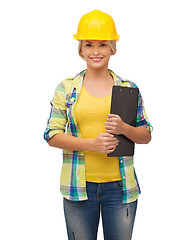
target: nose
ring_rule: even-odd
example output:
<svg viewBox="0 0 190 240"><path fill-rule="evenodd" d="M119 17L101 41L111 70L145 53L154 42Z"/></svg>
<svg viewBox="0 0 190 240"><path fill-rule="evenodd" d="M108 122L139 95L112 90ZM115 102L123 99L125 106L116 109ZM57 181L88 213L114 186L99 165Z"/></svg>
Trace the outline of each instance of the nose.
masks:
<svg viewBox="0 0 190 240"><path fill-rule="evenodd" d="M93 54L97 56L99 54L99 50L98 46L94 46L93 53Z"/></svg>

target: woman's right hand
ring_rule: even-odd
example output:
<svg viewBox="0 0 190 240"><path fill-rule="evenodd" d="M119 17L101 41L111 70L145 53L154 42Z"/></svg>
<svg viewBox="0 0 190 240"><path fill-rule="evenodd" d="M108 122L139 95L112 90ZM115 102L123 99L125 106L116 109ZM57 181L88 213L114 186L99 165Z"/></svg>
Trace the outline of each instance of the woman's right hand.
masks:
<svg viewBox="0 0 190 240"><path fill-rule="evenodd" d="M108 154L114 151L119 142L117 138L112 135L108 133L100 133L96 138L92 139L92 149L90 150L102 153L104 153Z"/></svg>

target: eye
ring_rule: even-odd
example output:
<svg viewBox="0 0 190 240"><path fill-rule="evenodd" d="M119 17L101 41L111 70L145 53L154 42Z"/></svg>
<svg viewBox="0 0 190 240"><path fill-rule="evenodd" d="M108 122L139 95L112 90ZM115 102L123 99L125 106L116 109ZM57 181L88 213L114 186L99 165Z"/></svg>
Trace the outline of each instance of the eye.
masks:
<svg viewBox="0 0 190 240"><path fill-rule="evenodd" d="M93 44L88 43L84 46L89 47L93 46L91 45Z"/></svg>
<svg viewBox="0 0 190 240"><path fill-rule="evenodd" d="M108 45L105 43L101 43L101 45L99 46L104 47Z"/></svg>

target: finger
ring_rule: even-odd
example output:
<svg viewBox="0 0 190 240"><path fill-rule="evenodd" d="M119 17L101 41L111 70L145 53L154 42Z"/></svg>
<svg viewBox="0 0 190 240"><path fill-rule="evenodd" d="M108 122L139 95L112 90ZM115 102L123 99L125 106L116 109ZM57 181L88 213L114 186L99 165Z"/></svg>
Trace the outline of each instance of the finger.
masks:
<svg viewBox="0 0 190 240"><path fill-rule="evenodd" d="M103 152L106 153L110 151L113 151L115 148L116 150L116 148L118 144L110 144L112 145L108 144L110 145L105 146L107 145L104 145L103 150L104 148Z"/></svg>
<svg viewBox="0 0 190 240"><path fill-rule="evenodd" d="M111 142L107 143L104 143L103 146L105 149L109 150L116 147L117 146L119 142Z"/></svg>
<svg viewBox="0 0 190 240"><path fill-rule="evenodd" d="M112 129L106 129L106 132L110 134L114 134Z"/></svg>
<svg viewBox="0 0 190 240"><path fill-rule="evenodd" d="M106 148L109 149L114 147L118 145L119 141L117 138L115 141L107 141L101 144Z"/></svg>
<svg viewBox="0 0 190 240"><path fill-rule="evenodd" d="M100 133L100 136L103 137L114 138L114 135L113 135L109 133Z"/></svg>
<svg viewBox="0 0 190 240"><path fill-rule="evenodd" d="M108 144L108 142L104 144L103 144L105 148L110 149L117 146L119 143L119 141L114 141L116 142L109 142Z"/></svg>
<svg viewBox="0 0 190 240"><path fill-rule="evenodd" d="M117 147L114 148L109 150L108 149L106 153L108 154L113 152L116 148Z"/></svg>
<svg viewBox="0 0 190 240"><path fill-rule="evenodd" d="M118 118L114 117L109 118L108 116L106 119L106 122L114 122L118 120Z"/></svg>
<svg viewBox="0 0 190 240"><path fill-rule="evenodd" d="M111 129L106 129L106 132L112 134L114 134L114 131Z"/></svg>
<svg viewBox="0 0 190 240"><path fill-rule="evenodd" d="M117 146L114 146L107 148L106 151L114 151L115 150Z"/></svg>
<svg viewBox="0 0 190 240"><path fill-rule="evenodd" d="M114 122L106 122L105 124L105 128L113 128L117 127L118 124Z"/></svg>
<svg viewBox="0 0 190 240"><path fill-rule="evenodd" d="M106 122L109 123L113 122L113 118L106 118L106 121L105 124Z"/></svg>
<svg viewBox="0 0 190 240"><path fill-rule="evenodd" d="M114 126L110 125L107 125L106 123L105 128L106 129L111 130L109 129L114 129Z"/></svg>
<svg viewBox="0 0 190 240"><path fill-rule="evenodd" d="M107 133L113 134L117 134L116 129L116 127L113 127L109 126L109 127L106 126L105 128Z"/></svg>
<svg viewBox="0 0 190 240"><path fill-rule="evenodd" d="M105 126L105 128L115 128L117 125L118 124L112 123L106 123Z"/></svg>
<svg viewBox="0 0 190 240"><path fill-rule="evenodd" d="M108 114L109 119L110 118L115 118L113 117L117 118L120 117L116 114Z"/></svg>
<svg viewBox="0 0 190 240"><path fill-rule="evenodd" d="M110 141L112 142L118 140L117 137L115 137L113 134L108 133L109 134L106 138L107 141ZM109 136L109 135L111 135ZM110 136L112 136L110 137Z"/></svg>
<svg viewBox="0 0 190 240"><path fill-rule="evenodd" d="M107 133L108 135L107 134L107 138L109 141L113 141L118 140L113 134L109 133Z"/></svg>

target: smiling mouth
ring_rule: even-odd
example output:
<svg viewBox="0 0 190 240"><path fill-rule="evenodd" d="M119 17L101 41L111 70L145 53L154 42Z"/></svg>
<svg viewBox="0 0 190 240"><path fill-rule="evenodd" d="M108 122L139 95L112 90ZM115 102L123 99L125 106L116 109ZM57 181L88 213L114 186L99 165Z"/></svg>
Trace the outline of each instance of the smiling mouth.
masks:
<svg viewBox="0 0 190 240"><path fill-rule="evenodd" d="M98 62L102 60L100 59L103 59L103 57L91 57L91 58L94 62Z"/></svg>

